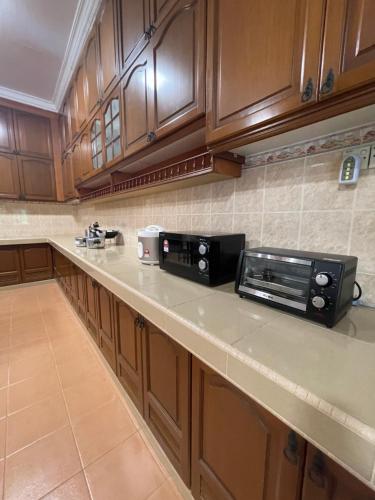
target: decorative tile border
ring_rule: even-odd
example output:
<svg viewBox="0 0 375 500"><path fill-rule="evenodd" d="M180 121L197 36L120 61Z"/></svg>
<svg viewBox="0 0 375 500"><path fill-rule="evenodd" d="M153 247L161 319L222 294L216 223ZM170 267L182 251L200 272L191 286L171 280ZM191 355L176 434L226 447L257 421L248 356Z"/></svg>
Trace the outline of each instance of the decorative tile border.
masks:
<svg viewBox="0 0 375 500"><path fill-rule="evenodd" d="M253 154L246 157L245 166L250 167L261 166L272 163L280 162L292 159L302 158L308 156L330 151L357 146L363 144L367 144L375 141L375 122L373 123L347 130L337 133L319 137L313 140L309 140L293 144L289 146L260 153Z"/></svg>

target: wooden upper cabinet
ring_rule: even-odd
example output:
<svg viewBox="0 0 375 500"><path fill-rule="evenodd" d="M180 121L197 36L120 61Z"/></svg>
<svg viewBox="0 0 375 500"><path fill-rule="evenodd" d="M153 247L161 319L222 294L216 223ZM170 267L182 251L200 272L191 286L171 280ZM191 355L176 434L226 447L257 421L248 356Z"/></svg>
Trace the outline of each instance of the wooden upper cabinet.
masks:
<svg viewBox="0 0 375 500"><path fill-rule="evenodd" d="M20 195L20 186L18 169L17 164L17 160L15 155L0 153L0 198L19 199Z"/></svg>
<svg viewBox="0 0 375 500"><path fill-rule="evenodd" d="M371 82L375 82L375 31L373 21L375 14L375 2L371 0L328 0L327 4L325 30L324 36L320 91L320 98L328 97L333 93L341 92Z"/></svg>
<svg viewBox="0 0 375 500"><path fill-rule="evenodd" d="M74 183L75 185L81 182L82 178L81 177L81 164L80 149L80 145L78 140L74 145L72 149L71 156L72 169L73 173Z"/></svg>
<svg viewBox="0 0 375 500"><path fill-rule="evenodd" d="M103 147L104 149L102 118L99 112L94 118L90 124L88 134L89 132L89 144L87 149L88 159L87 159L89 166L90 171L95 170L101 169L104 165L104 154Z"/></svg>
<svg viewBox="0 0 375 500"><path fill-rule="evenodd" d="M124 128L123 136L124 138L124 155L127 156L145 147L152 139L151 134L153 119L153 100L152 89L150 89L149 80L151 77L152 68L150 51L146 48L138 57L130 69L128 73L122 81L123 118Z"/></svg>
<svg viewBox="0 0 375 500"><path fill-rule="evenodd" d="M205 0L197 0L187 3L183 0L178 3L163 24L154 35L152 43L153 51L155 106L155 120L153 131L157 137L170 132L205 113L205 57L206 23Z"/></svg>
<svg viewBox="0 0 375 500"><path fill-rule="evenodd" d="M51 201L56 200L56 191L54 171L54 166L52 161L20 156L17 159L20 178L22 197L27 200L34 200Z"/></svg>
<svg viewBox="0 0 375 500"><path fill-rule="evenodd" d="M104 133L105 141L105 158L106 166L110 166L121 159L123 150L122 145L121 132L122 128L120 96L120 91L116 89L106 103L103 110Z"/></svg>
<svg viewBox="0 0 375 500"><path fill-rule="evenodd" d="M189 352L152 324L143 320L145 325L142 340L143 350L144 418L182 478L186 484L190 486L190 390L191 356Z"/></svg>
<svg viewBox="0 0 375 500"><path fill-rule="evenodd" d="M16 140L16 148L19 153L25 155L35 156L43 158L51 158L53 153L52 146L50 122L49 118L48 118L16 110L14 112L14 117Z"/></svg>
<svg viewBox="0 0 375 500"><path fill-rule="evenodd" d="M148 42L149 37L146 33L150 28L149 5L149 0L119 0L119 19L120 61L122 70L127 69Z"/></svg>
<svg viewBox="0 0 375 500"><path fill-rule="evenodd" d="M15 145L13 129L13 124L12 109L4 107L0 107L0 151L8 153L12 153L15 149Z"/></svg>
<svg viewBox="0 0 375 500"><path fill-rule="evenodd" d="M66 149L67 144L65 134L65 119L63 114L60 114L58 120L58 128L60 140L60 146L61 152L64 152Z"/></svg>
<svg viewBox="0 0 375 500"><path fill-rule="evenodd" d="M117 20L116 11L116 5L115 0L105 0L98 24L99 39L102 88L103 95L106 96L111 90L117 78L118 74L117 39L117 33L116 24Z"/></svg>
<svg viewBox="0 0 375 500"><path fill-rule="evenodd" d="M262 0L238 0L235 5L229 0L209 0L208 20L207 119L208 124L207 135L208 141L216 141L317 100L317 93L324 6L323 0L286 0L282 2L278 0L270 0L266 2Z"/></svg>
<svg viewBox="0 0 375 500"><path fill-rule="evenodd" d="M72 141L76 134L78 130L77 126L77 122L76 99L76 94L74 85L74 81L70 89L67 98L68 125L70 133L70 141Z"/></svg>
<svg viewBox="0 0 375 500"><path fill-rule="evenodd" d="M179 0L150 0L150 13L151 23L155 28L159 27L169 13L172 8L177 4Z"/></svg>
<svg viewBox="0 0 375 500"><path fill-rule="evenodd" d="M300 499L305 450L305 441L298 436L279 420L273 416L219 375L193 357L192 384L192 492L195 499L235 500L296 500Z"/></svg>
<svg viewBox="0 0 375 500"><path fill-rule="evenodd" d="M79 141L80 149L80 168L79 166L81 180L87 179L91 174L93 169L90 160L90 145L89 130L86 129L82 134Z"/></svg>
<svg viewBox="0 0 375 500"><path fill-rule="evenodd" d="M71 154L67 153L64 158L62 162L62 168L63 186L64 200L68 200L75 197L74 179Z"/></svg>
<svg viewBox="0 0 375 500"><path fill-rule="evenodd" d="M99 71L99 61L97 44L98 44L96 33L89 39L85 53L85 75L86 79L87 101L87 112L86 114L90 115L96 109L99 104L99 85L98 81Z"/></svg>
<svg viewBox="0 0 375 500"><path fill-rule="evenodd" d="M76 73L75 82L76 102L76 106L77 128L78 130L83 126L86 120L87 116L87 106L85 86L86 77L85 72L85 67L83 62L79 67Z"/></svg>
<svg viewBox="0 0 375 500"><path fill-rule="evenodd" d="M69 114L68 106L68 102L69 101L65 100L62 107L62 113L64 130L63 135L64 133L64 142L65 148L71 141L71 133L69 119L70 119Z"/></svg>
<svg viewBox="0 0 375 500"><path fill-rule="evenodd" d="M305 473L303 487L302 500L375 500L375 492L371 490L339 465L330 459L312 445L308 444L305 468Z"/></svg>

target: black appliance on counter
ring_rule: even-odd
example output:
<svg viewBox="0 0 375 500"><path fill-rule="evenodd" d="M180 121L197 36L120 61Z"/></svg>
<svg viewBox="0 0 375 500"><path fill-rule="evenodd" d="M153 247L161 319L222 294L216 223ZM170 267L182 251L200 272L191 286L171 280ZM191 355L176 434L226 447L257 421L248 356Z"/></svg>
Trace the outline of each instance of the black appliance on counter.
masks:
<svg viewBox="0 0 375 500"><path fill-rule="evenodd" d="M235 279L239 256L245 245L245 234L198 234L191 232L179 233L181 232L159 232L159 262L160 268L174 274L197 282L205 285L214 286L231 281Z"/></svg>
<svg viewBox="0 0 375 500"><path fill-rule="evenodd" d="M237 272L235 290L241 297L245 297L303 316L308 319L322 323L329 327L334 326L345 314L350 309L352 302L358 257L273 248L261 247L248 250L241 253Z"/></svg>

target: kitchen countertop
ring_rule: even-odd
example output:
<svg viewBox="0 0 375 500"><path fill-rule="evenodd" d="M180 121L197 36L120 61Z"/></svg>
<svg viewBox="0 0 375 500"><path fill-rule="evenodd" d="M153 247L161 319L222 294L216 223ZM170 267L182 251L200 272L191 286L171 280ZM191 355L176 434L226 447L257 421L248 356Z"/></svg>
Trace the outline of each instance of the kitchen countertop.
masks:
<svg viewBox="0 0 375 500"><path fill-rule="evenodd" d="M332 329L327 328L239 297L234 292L233 283L213 288L209 288L166 273L157 266L141 265L136 256L136 249L123 246L109 246L105 249L95 250L75 247L73 237L63 236L0 240L0 245L30 243L49 243L190 351L362 480L375 489L375 309L355 307Z"/></svg>

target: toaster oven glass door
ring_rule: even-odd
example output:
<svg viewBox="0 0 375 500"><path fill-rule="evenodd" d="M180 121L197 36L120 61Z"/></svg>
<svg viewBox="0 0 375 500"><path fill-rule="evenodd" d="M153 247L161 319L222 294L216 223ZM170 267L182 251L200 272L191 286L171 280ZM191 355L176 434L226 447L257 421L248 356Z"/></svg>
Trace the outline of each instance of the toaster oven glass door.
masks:
<svg viewBox="0 0 375 500"><path fill-rule="evenodd" d="M248 252L244 258L241 276L241 280L239 284L239 291L270 301L276 302L299 310L306 311L309 298L310 282L313 266L313 261L309 260L279 256L267 254L259 254Z"/></svg>

